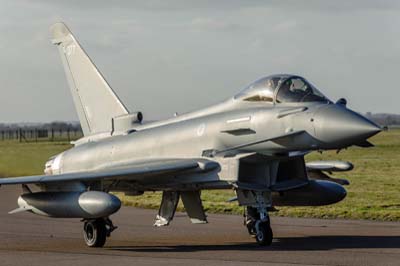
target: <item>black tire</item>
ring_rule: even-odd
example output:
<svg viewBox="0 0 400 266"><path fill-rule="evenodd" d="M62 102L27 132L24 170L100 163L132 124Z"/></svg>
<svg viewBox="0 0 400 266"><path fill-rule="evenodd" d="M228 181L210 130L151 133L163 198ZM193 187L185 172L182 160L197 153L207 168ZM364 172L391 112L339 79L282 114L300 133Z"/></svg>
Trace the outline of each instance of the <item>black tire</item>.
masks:
<svg viewBox="0 0 400 266"><path fill-rule="evenodd" d="M255 223L254 222L250 222L246 224L246 227L248 231L249 235L254 236L256 235Z"/></svg>
<svg viewBox="0 0 400 266"><path fill-rule="evenodd" d="M263 222L259 224L259 230L256 235L255 237L257 242L260 246L270 246L272 243L273 237L273 233L270 225L269 222Z"/></svg>
<svg viewBox="0 0 400 266"><path fill-rule="evenodd" d="M256 208L250 207L249 206L246 208L245 219L245 224L247 228L248 232L251 236L255 236L256 234L255 224L258 219L259 221L259 214Z"/></svg>
<svg viewBox="0 0 400 266"><path fill-rule="evenodd" d="M84 239L87 246L92 247L103 247L106 241L107 233L106 223L105 223L104 219L99 219L92 221L88 221L84 223L84 229L83 231L84 235Z"/></svg>

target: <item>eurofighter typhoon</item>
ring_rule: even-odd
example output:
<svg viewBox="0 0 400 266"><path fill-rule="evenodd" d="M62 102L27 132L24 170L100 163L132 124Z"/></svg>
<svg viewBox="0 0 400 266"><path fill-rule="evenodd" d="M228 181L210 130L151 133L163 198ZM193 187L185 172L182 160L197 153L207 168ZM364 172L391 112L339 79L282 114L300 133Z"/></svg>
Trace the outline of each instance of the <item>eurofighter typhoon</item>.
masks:
<svg viewBox="0 0 400 266"><path fill-rule="evenodd" d="M346 192L342 185L348 184L347 180L329 177L328 173L339 171L350 171L353 167L351 163L338 161L318 161L305 163L304 156L311 151L338 150L351 146L369 147L373 145L366 140L381 131L380 127L359 114L347 108L345 98L333 103L304 78L296 75L282 74L268 76L255 81L233 97L216 105L197 111L172 117L166 120L142 124L142 112L129 112L64 23L56 23L51 27L52 41L58 48L84 135L84 137L74 142L74 147L49 159L45 166L44 175L0 179L0 185L22 184L23 193L18 199L18 208L9 213L28 212L49 217L80 218L83 222L84 240L89 247L102 247L115 228L109 217L120 209L121 201L109 192L121 192L133 196L139 196L148 191L162 191L162 198L154 226L167 226L173 219L178 202L181 198L187 214L193 224L207 224L207 217L202 206L201 191L208 189L233 189L237 196L232 200L245 207L245 224L248 231L260 245L271 245L273 236L268 214L278 206L318 206L336 203L345 198Z"/></svg>

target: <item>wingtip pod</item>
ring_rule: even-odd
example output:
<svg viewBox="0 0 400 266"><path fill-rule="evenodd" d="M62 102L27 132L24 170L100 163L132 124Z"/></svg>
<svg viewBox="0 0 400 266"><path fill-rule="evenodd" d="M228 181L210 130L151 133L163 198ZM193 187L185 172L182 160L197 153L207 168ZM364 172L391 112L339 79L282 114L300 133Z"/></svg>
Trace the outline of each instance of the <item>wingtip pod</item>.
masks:
<svg viewBox="0 0 400 266"><path fill-rule="evenodd" d="M51 37L52 39L51 40L53 44L58 44L62 42L72 34L68 27L67 26L64 22L57 22L50 26Z"/></svg>

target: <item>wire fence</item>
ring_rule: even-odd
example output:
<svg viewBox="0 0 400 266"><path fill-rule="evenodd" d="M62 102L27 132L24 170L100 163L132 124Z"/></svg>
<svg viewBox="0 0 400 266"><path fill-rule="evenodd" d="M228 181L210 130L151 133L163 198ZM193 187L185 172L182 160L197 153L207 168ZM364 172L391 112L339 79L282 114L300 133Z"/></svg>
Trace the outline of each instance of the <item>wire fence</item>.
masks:
<svg viewBox="0 0 400 266"><path fill-rule="evenodd" d="M80 138L84 135L81 130L76 128L51 128L47 129L39 128L14 128L10 129L0 129L0 141L7 141L12 140L22 142L38 142L43 141L41 142L50 141L72 141Z"/></svg>

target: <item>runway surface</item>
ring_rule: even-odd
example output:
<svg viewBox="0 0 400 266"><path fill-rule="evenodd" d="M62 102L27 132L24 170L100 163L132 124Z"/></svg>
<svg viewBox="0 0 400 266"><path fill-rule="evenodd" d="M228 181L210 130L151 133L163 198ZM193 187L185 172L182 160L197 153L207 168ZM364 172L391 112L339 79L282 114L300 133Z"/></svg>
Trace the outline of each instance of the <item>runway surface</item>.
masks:
<svg viewBox="0 0 400 266"><path fill-rule="evenodd" d="M0 192L0 265L38 265L42 266L111 265L221 265L375 265L400 265L400 223L390 223L359 221L280 218L272 218L275 239L272 247L258 247L247 233L243 225L242 217L229 215L209 215L209 225L192 225L185 214L178 213L170 227L154 228L152 225L156 211L124 207L112 217L115 224L119 227L108 240L104 248L95 249L86 247L82 238L82 223L75 219L50 219L27 213L8 215L7 212L16 207L16 200L21 191L20 187L1 187Z"/></svg>

